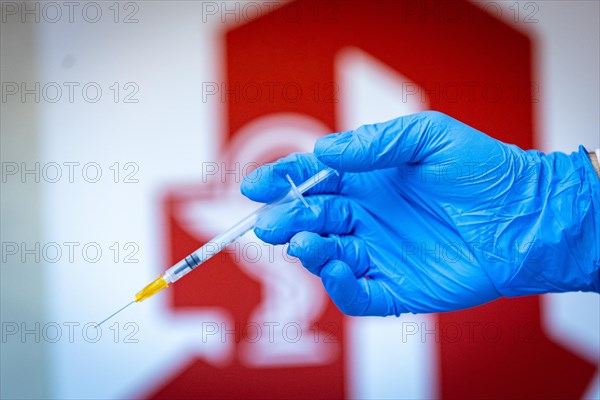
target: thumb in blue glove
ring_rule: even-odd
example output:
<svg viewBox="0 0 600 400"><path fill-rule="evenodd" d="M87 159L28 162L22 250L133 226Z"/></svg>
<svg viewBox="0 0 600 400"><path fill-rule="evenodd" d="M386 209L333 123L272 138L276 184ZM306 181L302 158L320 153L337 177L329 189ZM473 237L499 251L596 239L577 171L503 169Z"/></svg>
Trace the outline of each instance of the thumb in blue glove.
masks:
<svg viewBox="0 0 600 400"><path fill-rule="evenodd" d="M306 194L310 210L297 203L287 203L274 208L259 219L254 230L259 238L273 244L290 243L288 253L299 258L307 269L321 278L325 288L336 305L348 315L398 315L405 312L421 313L456 310L481 304L500 297L564 291L599 291L600 237L600 183L583 148L570 155L555 153L547 155L505 144L441 113L425 112L324 137L316 143L314 154L295 154L253 172L242 184L242 192L253 200L269 202L288 189L284 176L291 171L293 180L302 181L327 165L339 171L342 176L319 184Z"/></svg>

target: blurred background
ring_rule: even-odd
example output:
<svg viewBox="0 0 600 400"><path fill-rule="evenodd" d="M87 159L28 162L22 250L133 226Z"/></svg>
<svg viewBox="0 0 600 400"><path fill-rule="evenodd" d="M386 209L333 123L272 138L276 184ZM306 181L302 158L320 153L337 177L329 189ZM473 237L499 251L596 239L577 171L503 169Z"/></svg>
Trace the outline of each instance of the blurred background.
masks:
<svg viewBox="0 0 600 400"><path fill-rule="evenodd" d="M254 206L238 193L242 177L260 164L294 151L310 151L318 136L427 109L443 111L503 141L539 150L573 152L581 143L589 149L600 148L599 91L600 3L593 1L396 1L322 1L107 1L89 2L1 1L0 45L2 97L0 106L2 174L1 207L1 399L214 398L600 398L600 296L580 293L504 299L471 310L437 315L366 318L344 318L328 300L318 279L305 272L280 246L268 246L250 235L163 294L131 307L97 331L94 324L127 303L138 290L173 263L248 212Z"/></svg>

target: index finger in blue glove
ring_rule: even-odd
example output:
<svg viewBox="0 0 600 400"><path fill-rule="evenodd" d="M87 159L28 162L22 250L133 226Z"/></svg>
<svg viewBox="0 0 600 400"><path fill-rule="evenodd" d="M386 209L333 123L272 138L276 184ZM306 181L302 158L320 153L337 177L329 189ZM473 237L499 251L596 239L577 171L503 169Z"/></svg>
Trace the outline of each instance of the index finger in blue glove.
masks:
<svg viewBox="0 0 600 400"><path fill-rule="evenodd" d="M243 180L241 184L241 191L243 195L255 201L268 203L273 201L285 194L291 189L290 184L286 176L288 175L297 187L311 177L326 167L311 153L294 153L283 158L275 162L259 167L247 175ZM340 177L334 174L308 191L307 194L328 193L336 193L339 183Z"/></svg>
<svg viewBox="0 0 600 400"><path fill-rule="evenodd" d="M328 135L318 140L315 146L314 152L318 159L329 166L339 171L360 172L397 166L401 163L422 162L428 155L437 151L444 146L446 141L445 128L453 124L465 125L439 112L428 111L402 117L389 121L376 124L362 126L355 130Z"/></svg>
<svg viewBox="0 0 600 400"><path fill-rule="evenodd" d="M334 260L327 263L321 271L321 278L326 291L339 309L344 313L351 316L363 316L367 315L374 316L397 315L408 310L403 308L399 310L399 306L393 302L386 288L378 281L373 279L361 278L357 280L349 266L343 262L338 260Z"/></svg>

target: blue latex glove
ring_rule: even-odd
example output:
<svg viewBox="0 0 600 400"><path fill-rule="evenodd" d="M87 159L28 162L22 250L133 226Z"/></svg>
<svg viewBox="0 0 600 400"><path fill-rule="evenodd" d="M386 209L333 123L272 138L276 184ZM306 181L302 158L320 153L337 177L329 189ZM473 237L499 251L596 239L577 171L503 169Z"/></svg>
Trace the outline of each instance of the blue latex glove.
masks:
<svg viewBox="0 0 600 400"><path fill-rule="evenodd" d="M424 112L377 124L362 126L356 130L329 135L317 141L313 154L294 154L257 170L247 176L241 187L243 194L256 201L268 202L290 189L284 175L289 174L295 182L303 181L327 165L339 171L340 177L333 176L308 192L306 199L312 210L305 207L298 201L278 206L260 217L254 230L258 238L273 244L290 243L288 254L298 257L306 268L321 278L325 288L336 305L348 315L398 315L405 312L422 313L454 310L475 306L503 296L516 296L550 292L581 291L600 291L600 182L584 149L570 155L559 153L545 154L505 144L441 113Z"/></svg>

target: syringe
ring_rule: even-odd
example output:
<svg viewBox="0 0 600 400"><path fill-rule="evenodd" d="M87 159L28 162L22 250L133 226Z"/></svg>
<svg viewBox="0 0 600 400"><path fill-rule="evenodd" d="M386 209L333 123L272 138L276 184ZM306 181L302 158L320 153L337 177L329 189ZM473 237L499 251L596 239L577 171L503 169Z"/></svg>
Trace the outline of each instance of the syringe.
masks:
<svg viewBox="0 0 600 400"><path fill-rule="evenodd" d="M230 244L234 242L253 228L258 218L258 216L277 205L298 199L307 207L309 207L303 196L304 193L337 172L330 168L325 168L306 180L301 184L296 186L288 174L286 177L289 182L291 187L288 193L275 201L264 205L222 233L218 235L202 246L168 269L156 279L136 294L134 300L98 324L98 326L114 316L127 307L135 302L140 302L156 294L189 273L197 267L216 255Z"/></svg>

